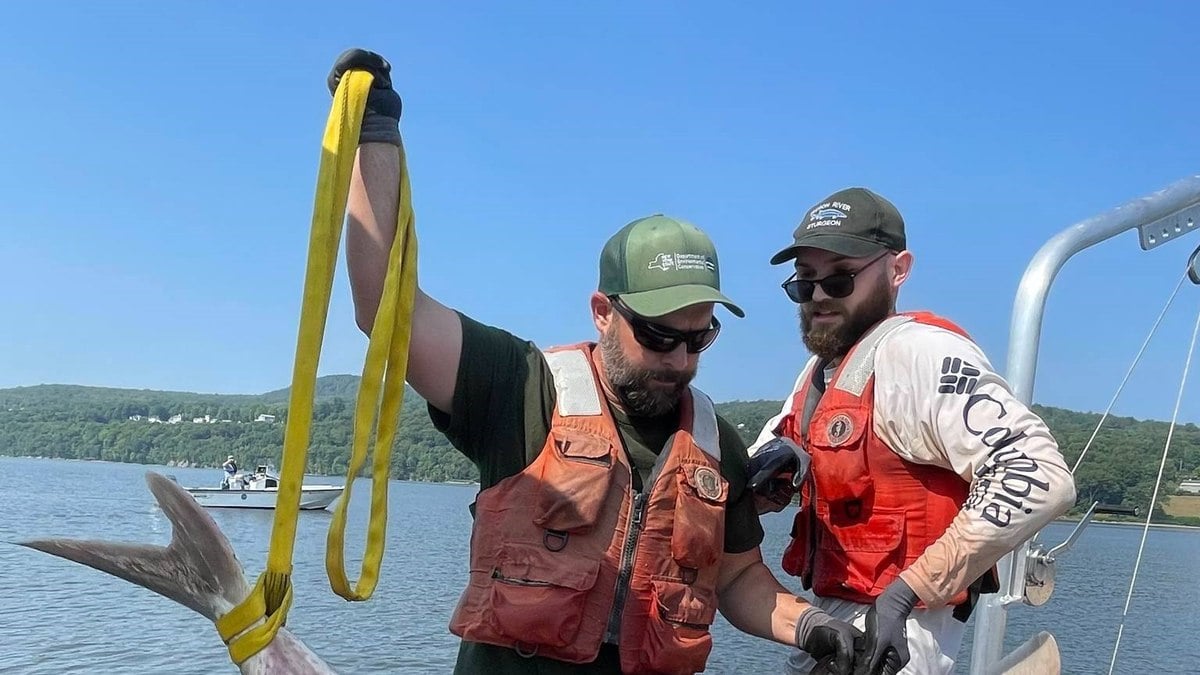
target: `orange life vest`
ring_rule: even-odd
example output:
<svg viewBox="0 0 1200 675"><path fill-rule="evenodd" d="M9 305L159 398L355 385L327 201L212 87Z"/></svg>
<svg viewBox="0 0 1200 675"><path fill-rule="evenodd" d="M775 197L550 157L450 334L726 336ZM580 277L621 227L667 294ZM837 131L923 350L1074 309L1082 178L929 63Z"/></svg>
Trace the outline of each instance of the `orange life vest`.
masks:
<svg viewBox="0 0 1200 675"><path fill-rule="evenodd" d="M703 670L713 642L708 630L717 609L716 583L723 550L727 483L720 474L720 450L715 411L707 396L693 388L680 399L681 428L662 451L644 491L632 490L632 472L615 422L599 386L590 343L546 352L558 395L547 440L537 458L521 472L479 493L471 541L469 581L451 620L450 630L465 640L509 647L521 653L577 663L594 661L603 643L619 644L621 667L625 673L694 673Z"/></svg>
<svg viewBox="0 0 1200 675"><path fill-rule="evenodd" d="M808 365L791 411L775 430L803 446L812 455L811 477L801 488L802 504L794 522L791 540L783 555L782 567L787 573L801 577L804 586L818 595L869 604L945 531L966 500L969 484L948 469L904 461L873 432L874 355L882 338L910 320L941 327L966 337L965 331L949 321L925 312L891 316L875 326L847 353L813 411L806 429L802 428L806 401L814 392L813 379L823 377L814 358ZM952 598L952 606L968 601L967 590Z"/></svg>

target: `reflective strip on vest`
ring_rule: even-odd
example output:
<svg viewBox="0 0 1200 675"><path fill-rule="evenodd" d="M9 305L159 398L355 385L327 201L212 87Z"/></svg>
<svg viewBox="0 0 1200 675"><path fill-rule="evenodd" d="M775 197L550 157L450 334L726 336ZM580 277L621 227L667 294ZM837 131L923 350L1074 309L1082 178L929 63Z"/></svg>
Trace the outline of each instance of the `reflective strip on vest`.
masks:
<svg viewBox="0 0 1200 675"><path fill-rule="evenodd" d="M560 416L592 416L601 414L601 396L586 355L577 348L543 353L551 370L557 395L557 406ZM719 433L714 405L709 397L692 385L691 390L693 405L692 434L697 446L719 462L721 457L721 449L719 443Z"/></svg>
<svg viewBox="0 0 1200 675"><path fill-rule="evenodd" d="M866 335L858 341L854 347L849 361L844 364L835 384L835 388L849 393L857 397L861 396L874 371L874 356L881 341L893 330L913 320L913 317L905 315L894 315L882 321Z"/></svg>
<svg viewBox="0 0 1200 675"><path fill-rule="evenodd" d="M719 443L719 434L714 406L710 398L694 386L691 389L693 404L692 434L695 444L719 463L721 458L721 449Z"/></svg>
<svg viewBox="0 0 1200 675"><path fill-rule="evenodd" d="M557 407L562 416L593 416L601 414L601 398L596 386L591 367L585 354L577 348L543 353L551 370L557 394Z"/></svg>

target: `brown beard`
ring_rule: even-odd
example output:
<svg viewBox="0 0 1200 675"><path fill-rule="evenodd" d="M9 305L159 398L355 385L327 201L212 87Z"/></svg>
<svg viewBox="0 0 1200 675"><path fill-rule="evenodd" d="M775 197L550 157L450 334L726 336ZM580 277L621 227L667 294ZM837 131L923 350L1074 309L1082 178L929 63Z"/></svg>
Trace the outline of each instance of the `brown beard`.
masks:
<svg viewBox="0 0 1200 675"><path fill-rule="evenodd" d="M633 365L622 349L617 333L618 327L614 322L600 338L599 347L607 379L612 390L618 397L622 405L631 415L654 417L666 414L675 410L684 391L694 377L695 371L658 370L639 368ZM668 388L652 388L647 385L653 379L670 382L675 386Z"/></svg>
<svg viewBox="0 0 1200 675"><path fill-rule="evenodd" d="M868 292L866 302L853 314L842 314L842 323L833 326L813 328L812 317L815 311L838 310L839 306L838 300L814 301L800 305L799 312L801 323L803 342L810 352L823 360L830 361L844 356L866 331L893 312L895 302L885 278L881 278L879 284Z"/></svg>

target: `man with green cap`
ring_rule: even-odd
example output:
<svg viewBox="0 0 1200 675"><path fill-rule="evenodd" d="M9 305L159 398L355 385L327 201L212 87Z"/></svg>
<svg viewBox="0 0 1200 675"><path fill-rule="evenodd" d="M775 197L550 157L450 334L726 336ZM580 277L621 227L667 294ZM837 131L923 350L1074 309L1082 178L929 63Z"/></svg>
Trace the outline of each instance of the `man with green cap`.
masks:
<svg viewBox="0 0 1200 675"><path fill-rule="evenodd" d="M856 673L950 674L967 620L978 594L996 590L992 567L1001 557L1073 505L1075 494L1072 477L1046 424L1017 398L960 326L928 312L895 312L899 288L909 276L913 262L900 213L891 202L869 189L855 187L839 191L811 206L793 234L793 241L770 260L771 264L792 263L795 271L781 286L798 306L804 344L813 354L778 415L767 422L752 448L751 475L777 474L785 480L765 480L760 510L777 510L791 501L797 484L803 498L781 566L815 593L817 605L867 631ZM786 665L788 674L808 674L813 661L797 651Z"/></svg>
<svg viewBox="0 0 1200 675"><path fill-rule="evenodd" d="M710 399L692 385L700 353L712 345L722 327L713 310L718 303L740 318L742 310L721 292L718 255L710 239L694 225L663 215L653 215L630 222L607 241L600 256L598 289L588 299L599 340L546 350L445 307L417 289L413 317L407 382L427 401L434 425L480 469L480 491L474 505L468 583L450 621L450 630L462 638L455 673L695 673L703 670L713 643L709 630L718 607L734 627L835 661L849 673L857 631L785 590L762 562L759 547L763 535L746 481L747 451L733 427L716 415ZM366 68L375 74L350 193L347 242L350 277L359 327L370 334L394 236L399 172L399 98L391 88L386 61L373 53L351 50L339 59L330 78L331 87L348 67Z"/></svg>

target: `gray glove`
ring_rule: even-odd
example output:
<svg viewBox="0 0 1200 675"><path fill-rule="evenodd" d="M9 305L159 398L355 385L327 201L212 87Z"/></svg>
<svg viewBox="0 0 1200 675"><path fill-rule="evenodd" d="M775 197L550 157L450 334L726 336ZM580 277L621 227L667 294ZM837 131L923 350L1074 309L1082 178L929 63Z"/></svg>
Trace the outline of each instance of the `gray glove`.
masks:
<svg viewBox="0 0 1200 675"><path fill-rule="evenodd" d="M910 655L907 645L906 620L920 598L903 579L897 579L885 589L868 612L866 618L867 635L865 648L855 671L855 675L888 675L896 673L908 663Z"/></svg>
<svg viewBox="0 0 1200 675"><path fill-rule="evenodd" d="M819 672L841 675L850 675L854 664L856 642L861 643L864 637L862 632L845 622L836 619L823 610L814 606L806 610L797 620L795 641L797 646L815 659L823 662L817 667L825 669Z"/></svg>
<svg viewBox="0 0 1200 675"><path fill-rule="evenodd" d="M766 443L749 459L748 472L750 478L748 485L755 497L756 508L760 514L780 511L790 503L809 470L811 459L808 453L789 439L782 437L776 437Z"/></svg>
<svg viewBox="0 0 1200 675"><path fill-rule="evenodd" d="M402 112L402 100L392 87L390 63L379 54L361 49L349 49L339 55L327 79L330 94L335 92L342 76L349 70L363 70L371 73L374 79L368 95L359 138L359 143L381 142L400 146L399 120Z"/></svg>

